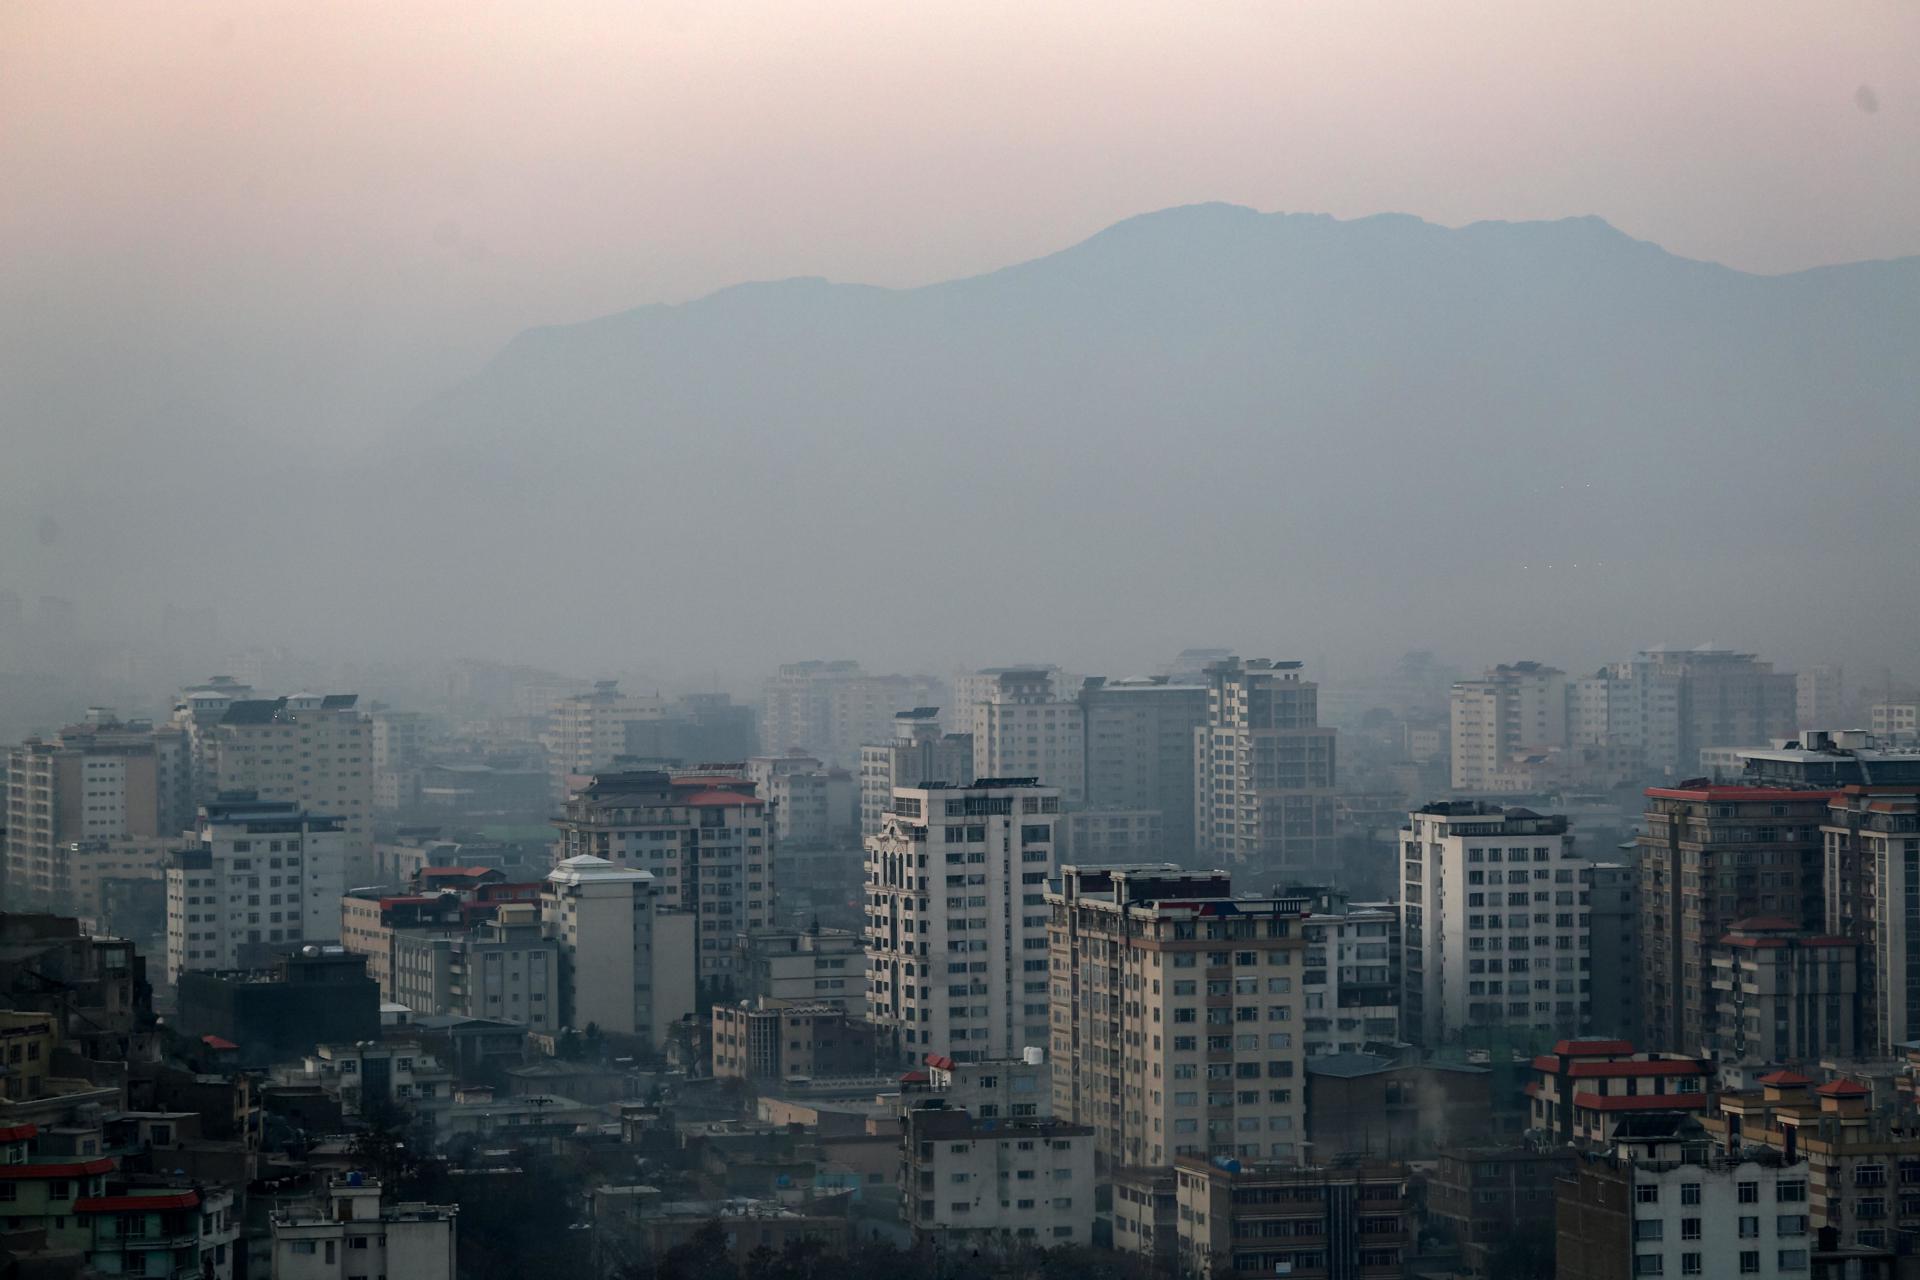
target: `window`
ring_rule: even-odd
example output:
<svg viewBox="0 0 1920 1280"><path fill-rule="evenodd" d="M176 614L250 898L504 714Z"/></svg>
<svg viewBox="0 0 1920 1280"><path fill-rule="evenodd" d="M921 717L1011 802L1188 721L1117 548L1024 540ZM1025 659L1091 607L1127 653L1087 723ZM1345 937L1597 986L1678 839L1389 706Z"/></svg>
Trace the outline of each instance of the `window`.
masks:
<svg viewBox="0 0 1920 1280"><path fill-rule="evenodd" d="M1659 1276L1664 1274L1664 1259L1662 1255L1656 1254L1640 1254L1635 1256L1634 1263L1634 1276Z"/></svg>
<svg viewBox="0 0 1920 1280"><path fill-rule="evenodd" d="M1782 1203L1804 1203L1807 1197L1807 1185L1802 1179L1793 1181L1782 1181L1777 1184L1776 1201Z"/></svg>
<svg viewBox="0 0 1920 1280"><path fill-rule="evenodd" d="M1806 1215L1779 1215L1776 1220L1776 1235L1783 1237L1805 1236L1808 1232L1809 1220Z"/></svg>
<svg viewBox="0 0 1920 1280"><path fill-rule="evenodd" d="M1655 1184L1643 1184L1635 1186L1635 1203L1648 1204L1659 1203L1659 1186Z"/></svg>
<svg viewBox="0 0 1920 1280"><path fill-rule="evenodd" d="M1803 1249L1780 1249L1777 1254L1777 1269L1782 1272L1803 1271L1807 1269L1808 1252Z"/></svg>
<svg viewBox="0 0 1920 1280"><path fill-rule="evenodd" d="M312 1255L316 1253L316 1242L312 1240L295 1240L290 1243L290 1249L293 1254L300 1255Z"/></svg>
<svg viewBox="0 0 1920 1280"><path fill-rule="evenodd" d="M1757 1239L1759 1235L1759 1218L1755 1216L1741 1216L1738 1221L1738 1233L1740 1239Z"/></svg>
<svg viewBox="0 0 1920 1280"><path fill-rule="evenodd" d="M1752 1181L1743 1181L1738 1183L1738 1201L1742 1204L1759 1203L1759 1183Z"/></svg>
<svg viewBox="0 0 1920 1280"><path fill-rule="evenodd" d="M1702 1275L1702 1255L1696 1251L1681 1254L1681 1275Z"/></svg>
<svg viewBox="0 0 1920 1280"><path fill-rule="evenodd" d="M1701 1183L1682 1183L1681 1188L1681 1205L1699 1205L1701 1201Z"/></svg>
<svg viewBox="0 0 1920 1280"><path fill-rule="evenodd" d="M1760 1270L1760 1253L1756 1250L1746 1250L1739 1253L1739 1274L1757 1274Z"/></svg>
<svg viewBox="0 0 1920 1280"><path fill-rule="evenodd" d="M1701 1236L1701 1218L1683 1218L1681 1222L1681 1240L1699 1240Z"/></svg>
<svg viewBox="0 0 1920 1280"><path fill-rule="evenodd" d="M1642 1242L1657 1242L1663 1240L1664 1230L1664 1221L1657 1219L1635 1221L1633 1225L1634 1240Z"/></svg>

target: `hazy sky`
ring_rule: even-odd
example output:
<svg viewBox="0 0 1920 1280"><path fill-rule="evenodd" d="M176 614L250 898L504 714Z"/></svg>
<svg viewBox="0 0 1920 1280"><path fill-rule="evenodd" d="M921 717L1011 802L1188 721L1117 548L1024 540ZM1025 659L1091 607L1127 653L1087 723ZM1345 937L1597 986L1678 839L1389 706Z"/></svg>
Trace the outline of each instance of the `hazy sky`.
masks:
<svg viewBox="0 0 1920 1280"><path fill-rule="evenodd" d="M300 387L314 417L300 428L350 436L374 409L460 374L520 327L692 296L738 280L801 274L905 284L979 271L1061 247L1128 214L1207 199L1350 216L1397 209L1445 223L1595 213L1677 252L1763 271L1920 251L1920 4L1902 3L1371 3L1360 1L947 3L653 2L160 3L11 0L0 8L0 239L6 246L10 320L50 334L101 334L140 361L227 352L263 385Z"/></svg>

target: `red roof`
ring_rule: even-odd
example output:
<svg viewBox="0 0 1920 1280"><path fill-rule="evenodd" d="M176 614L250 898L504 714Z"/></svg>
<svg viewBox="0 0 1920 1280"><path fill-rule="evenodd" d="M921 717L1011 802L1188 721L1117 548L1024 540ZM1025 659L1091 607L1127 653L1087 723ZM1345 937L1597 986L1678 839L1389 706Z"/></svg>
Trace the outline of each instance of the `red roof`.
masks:
<svg viewBox="0 0 1920 1280"><path fill-rule="evenodd" d="M924 1057L925 1064L936 1069L947 1070L952 1070L955 1064L950 1056L928 1053Z"/></svg>
<svg viewBox="0 0 1920 1280"><path fill-rule="evenodd" d="M1623 1040L1561 1040L1554 1045L1552 1052L1556 1055L1585 1056L1597 1056L1634 1053L1635 1048L1631 1041Z"/></svg>
<svg viewBox="0 0 1920 1280"><path fill-rule="evenodd" d="M1781 1070L1759 1077L1758 1084L1777 1087L1800 1087L1812 1084L1813 1080L1809 1077L1789 1070Z"/></svg>
<svg viewBox="0 0 1920 1280"><path fill-rule="evenodd" d="M759 807L763 802L753 796L737 792L712 789L698 792L684 798L679 802L696 807L722 807L745 806Z"/></svg>
<svg viewBox="0 0 1920 1280"><path fill-rule="evenodd" d="M0 1142L10 1142L23 1141L33 1138L37 1133L37 1125L30 1123L8 1127L0 1127Z"/></svg>
<svg viewBox="0 0 1920 1280"><path fill-rule="evenodd" d="M492 868L448 866L424 868L417 874L421 877L461 877L474 878L501 873Z"/></svg>
<svg viewBox="0 0 1920 1280"><path fill-rule="evenodd" d="M210 1048L219 1051L233 1051L239 1048L236 1043L214 1034L207 1034L202 1037L202 1042Z"/></svg>
<svg viewBox="0 0 1920 1280"><path fill-rule="evenodd" d="M1575 1078L1592 1077L1693 1076L1704 1074L1698 1062L1668 1059L1648 1061L1600 1062L1573 1063L1567 1073Z"/></svg>
<svg viewBox="0 0 1920 1280"><path fill-rule="evenodd" d="M114 1169L114 1160L102 1157L78 1162L0 1164L0 1180L35 1180L55 1178L73 1178L108 1173Z"/></svg>
<svg viewBox="0 0 1920 1280"><path fill-rule="evenodd" d="M200 1203L197 1193L187 1191L178 1193L151 1195L124 1195L80 1198L75 1201L76 1212L136 1212L194 1208Z"/></svg>
<svg viewBox="0 0 1920 1280"><path fill-rule="evenodd" d="M1574 1107L1604 1112L1627 1111L1672 1111L1705 1109L1707 1099L1703 1092L1621 1096L1606 1096L1590 1093L1576 1093L1573 1098Z"/></svg>
<svg viewBox="0 0 1920 1280"><path fill-rule="evenodd" d="M1827 1097L1854 1097L1867 1096L1872 1091L1865 1085L1849 1079L1837 1079L1816 1089L1817 1094Z"/></svg>
<svg viewBox="0 0 1920 1280"><path fill-rule="evenodd" d="M902 1074L899 1078L899 1083L927 1083L929 1078L927 1073L922 1071L910 1071Z"/></svg>
<svg viewBox="0 0 1920 1280"><path fill-rule="evenodd" d="M1648 788L1645 793L1648 797L1729 802L1791 800L1806 802L1830 799L1840 793L1829 790L1802 790L1723 784L1695 788Z"/></svg>

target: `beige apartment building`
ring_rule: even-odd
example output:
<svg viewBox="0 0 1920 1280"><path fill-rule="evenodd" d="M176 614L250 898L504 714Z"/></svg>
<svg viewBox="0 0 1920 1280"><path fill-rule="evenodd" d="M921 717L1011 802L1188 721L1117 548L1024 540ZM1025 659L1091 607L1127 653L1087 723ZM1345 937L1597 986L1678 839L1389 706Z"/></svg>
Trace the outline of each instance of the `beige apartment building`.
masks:
<svg viewBox="0 0 1920 1280"><path fill-rule="evenodd" d="M1336 730L1317 724L1318 686L1301 678L1299 661L1231 660L1207 668L1208 716L1205 726L1195 730L1195 845L1199 857L1287 874L1332 866L1336 860Z"/></svg>
<svg viewBox="0 0 1920 1280"><path fill-rule="evenodd" d="M1305 1093L1302 964L1307 944L1302 928L1307 900L1234 894L1230 875L1159 864L1110 867L1065 866L1048 900L1054 1109L1056 1116L1093 1126L1100 1159L1109 1167L1166 1166L1182 1155L1292 1162L1304 1155Z"/></svg>
<svg viewBox="0 0 1920 1280"><path fill-rule="evenodd" d="M621 694L616 680L597 681L592 691L563 698L552 706L543 740L547 753L555 797L565 795L567 777L590 775L611 769L617 756L625 752L629 722L665 719L666 706L660 697Z"/></svg>
<svg viewBox="0 0 1920 1280"><path fill-rule="evenodd" d="M1568 740L1568 684L1565 672L1530 660L1488 668L1480 680L1458 682L1453 686L1450 699L1452 788L1464 791L1491 791L1516 754L1547 747L1564 746Z"/></svg>
<svg viewBox="0 0 1920 1280"><path fill-rule="evenodd" d="M890 741L864 744L860 749L859 796L861 837L877 834L891 805L894 789L932 783L964 785L974 779L972 733L942 733L937 706L921 706L898 712L893 716L893 736Z"/></svg>
<svg viewBox="0 0 1920 1280"><path fill-rule="evenodd" d="M868 1017L891 1031L897 1048L909 1055L944 1054L960 1061L1008 1057L1046 1042L1048 1010L1047 880L1055 864L1055 836L1061 805L1059 790L1027 782L985 782L974 786L898 788L882 831L866 841Z"/></svg>
<svg viewBox="0 0 1920 1280"><path fill-rule="evenodd" d="M656 1048L664 1044L669 1026L696 1008L694 969L686 961L693 952L693 916L666 908L648 871L620 867L602 858L583 854L564 859L551 871L540 903L546 933L559 944L564 966L560 1025L582 1031L591 1023L607 1033L640 1037Z"/></svg>
<svg viewBox="0 0 1920 1280"><path fill-rule="evenodd" d="M289 802L307 812L337 819L345 836L348 877L353 879L371 859L373 794L372 734L370 720L357 710L357 694L297 694L282 698L233 700L197 730L201 745L204 789L202 803L228 792L252 792L259 800Z"/></svg>

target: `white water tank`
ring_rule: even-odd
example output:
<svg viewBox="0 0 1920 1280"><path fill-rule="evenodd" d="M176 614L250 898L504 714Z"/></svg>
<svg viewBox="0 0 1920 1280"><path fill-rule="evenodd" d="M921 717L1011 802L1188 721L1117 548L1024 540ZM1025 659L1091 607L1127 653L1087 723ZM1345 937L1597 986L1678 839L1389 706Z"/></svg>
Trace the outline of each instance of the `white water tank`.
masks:
<svg viewBox="0 0 1920 1280"><path fill-rule="evenodd" d="M1037 1066L1045 1063L1045 1049L1037 1046L1026 1046L1023 1050L1023 1059L1026 1064Z"/></svg>

